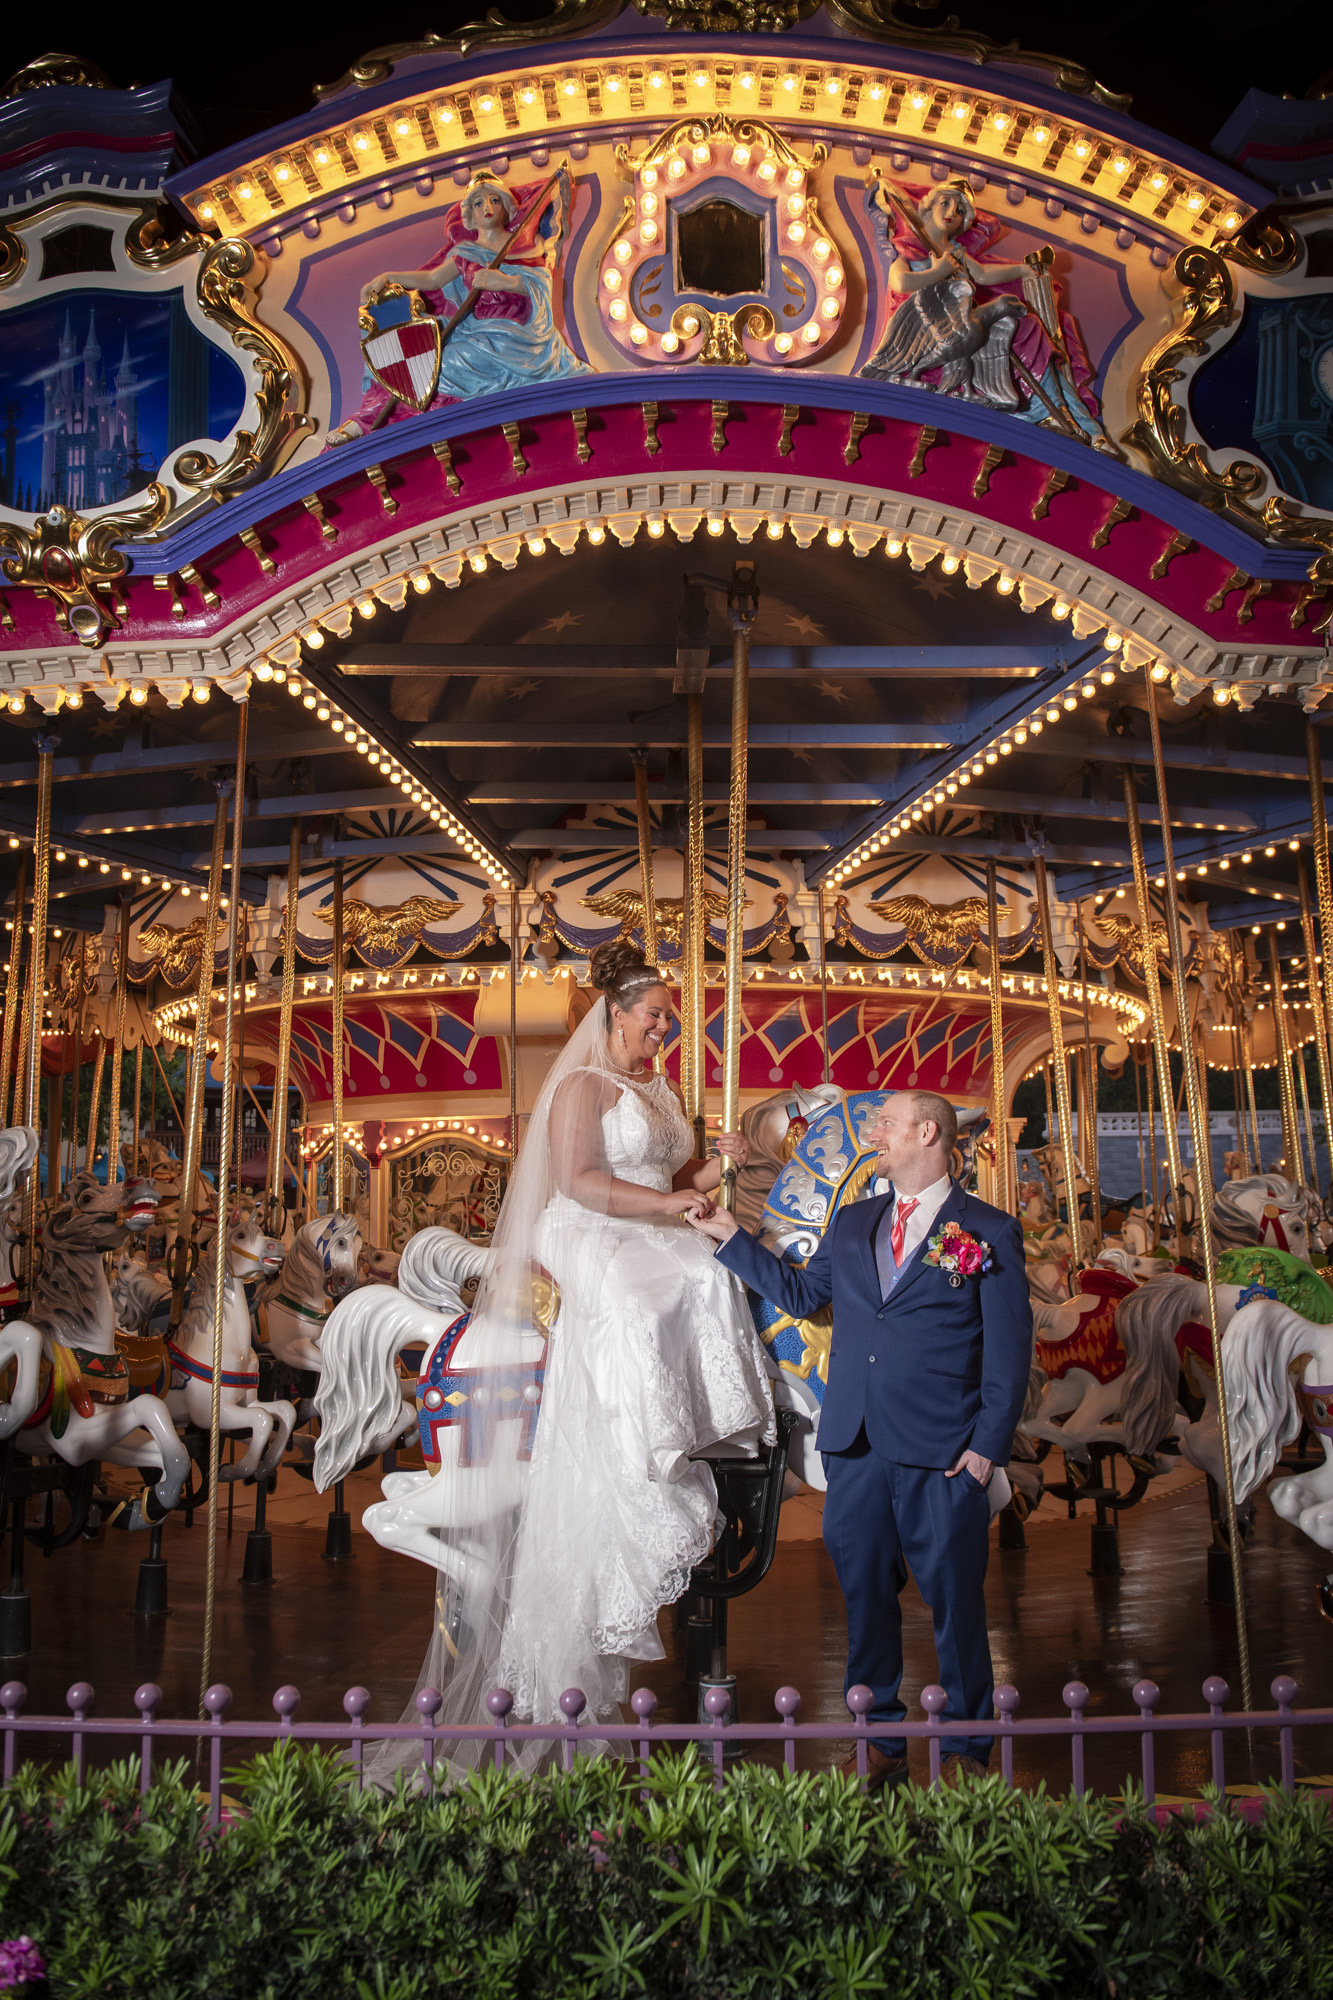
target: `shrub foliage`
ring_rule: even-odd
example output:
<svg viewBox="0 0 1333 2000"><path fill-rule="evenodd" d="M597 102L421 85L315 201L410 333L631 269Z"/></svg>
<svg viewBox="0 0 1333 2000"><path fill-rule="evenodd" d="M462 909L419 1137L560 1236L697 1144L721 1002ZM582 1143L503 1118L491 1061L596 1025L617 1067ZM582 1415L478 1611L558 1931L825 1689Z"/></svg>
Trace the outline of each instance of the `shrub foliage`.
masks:
<svg viewBox="0 0 1333 2000"><path fill-rule="evenodd" d="M999 1778L954 1791L870 1797L836 1777L738 1768L717 1795L710 1770L689 1753L656 1762L644 1797L624 1767L596 1761L538 1780L486 1771L435 1797L352 1790L347 1765L329 1753L283 1745L234 1774L230 1787L244 1809L217 1835L183 1765L164 1770L142 1800L133 1762L89 1775L24 1768L0 1797L0 1935L30 1934L46 1957L54 2000L196 2000L201 1993L255 2000L410 2000L453 1993L481 2000L805 2000L984 2000L1264 1996L1333 1994L1333 1827L1322 1802L1273 1792L1259 1825L1222 1810L1159 1827L1139 1803L1009 1793Z"/></svg>

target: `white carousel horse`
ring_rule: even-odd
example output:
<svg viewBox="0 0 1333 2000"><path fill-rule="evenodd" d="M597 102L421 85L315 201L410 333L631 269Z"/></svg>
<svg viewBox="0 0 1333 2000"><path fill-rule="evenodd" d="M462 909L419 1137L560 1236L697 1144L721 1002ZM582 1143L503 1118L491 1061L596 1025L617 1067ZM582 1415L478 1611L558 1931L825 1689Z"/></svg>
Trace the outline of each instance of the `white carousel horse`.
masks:
<svg viewBox="0 0 1333 2000"><path fill-rule="evenodd" d="M1280 1175L1268 1173L1223 1182L1216 1192L1211 1213L1213 1243L1220 1252L1228 1247L1258 1245L1285 1251L1305 1262L1310 1262L1311 1230L1320 1222L1322 1212L1317 1195Z"/></svg>
<svg viewBox="0 0 1333 2000"><path fill-rule="evenodd" d="M361 1283L391 1286L396 1285L402 1252L398 1249L387 1249L363 1243L360 1261L359 1274Z"/></svg>
<svg viewBox="0 0 1333 2000"><path fill-rule="evenodd" d="M1064 1223L1048 1222L1035 1229L1024 1227L1024 1252L1029 1289L1034 1305L1059 1305L1068 1301L1072 1254L1072 1240Z"/></svg>
<svg viewBox="0 0 1333 2000"><path fill-rule="evenodd" d="M120 1251L111 1285L113 1311L118 1332L142 1336L148 1332L149 1320L170 1298L171 1284L164 1271L152 1269L143 1254L128 1247Z"/></svg>
<svg viewBox="0 0 1333 2000"><path fill-rule="evenodd" d="M315 1459L315 1485L325 1491L364 1457L383 1451L408 1430L419 1426L427 1469L389 1474L381 1483L385 1499L366 1510L362 1524L380 1545L444 1570L465 1590L476 1580L482 1544L470 1540L468 1530L483 1527L500 1507L518 1504L526 1474L540 1394L545 1341L530 1334L515 1334L512 1354L478 1369L477 1334L469 1334L471 1300L464 1296L483 1272L491 1252L445 1228L429 1227L414 1235L404 1247L397 1290L373 1285L342 1299L330 1315L322 1340L323 1365L315 1401L321 1424ZM397 1369L397 1355L412 1346L425 1349L415 1405L404 1398ZM486 1482L469 1482L467 1468L481 1460L489 1468ZM480 1385L475 1378L481 1372L494 1379ZM499 1392L487 1400L477 1389Z"/></svg>
<svg viewBox="0 0 1333 2000"><path fill-rule="evenodd" d="M255 1313L274 1358L292 1368L317 1372L321 1369L321 1336L335 1302L356 1286L362 1238L354 1216L337 1212L307 1221L295 1232L282 1269L261 1294Z"/></svg>
<svg viewBox="0 0 1333 2000"><path fill-rule="evenodd" d="M15 1399L0 1412L0 1439L15 1435L19 1449L29 1454L50 1453L76 1465L97 1459L159 1472L158 1485L146 1504L155 1517L175 1506L190 1465L166 1407L153 1396L130 1398L128 1368L116 1349L114 1316L102 1253L120 1248L127 1230L146 1227L156 1209L156 1191L146 1182L103 1186L84 1172L72 1179L63 1204L49 1217L43 1235L43 1254L27 1322L9 1322L6 1336L37 1335L52 1370L44 1393L21 1363ZM137 1432L149 1433L141 1444L133 1441Z"/></svg>
<svg viewBox="0 0 1333 2000"><path fill-rule="evenodd" d="M828 1106L843 1100L843 1089L829 1082L807 1089L795 1085L755 1104L742 1114L740 1126L749 1148L747 1164L737 1172L736 1215L741 1226L753 1232L760 1228L764 1207L780 1173L808 1129L809 1121Z"/></svg>
<svg viewBox="0 0 1333 2000"><path fill-rule="evenodd" d="M267 1237L252 1216L233 1214L228 1233L224 1288L221 1363L220 1428L223 1433L249 1432L251 1441L244 1455L233 1465L219 1468L221 1481L268 1477L278 1466L288 1446L297 1415L289 1400L258 1400L258 1361L252 1346L250 1313L243 1287L247 1278L272 1275L283 1267L283 1245ZM211 1422L214 1341L215 1267L211 1261L198 1272L189 1304L175 1340L166 1344L172 1372L172 1387L164 1400L174 1419L208 1429Z"/></svg>
<svg viewBox="0 0 1333 2000"><path fill-rule="evenodd" d="M0 1305L9 1305L18 1298L11 1258L21 1230L21 1204L14 1196L19 1176L34 1164L40 1141L34 1127L17 1126L0 1130ZM35 1403L41 1356L41 1340L23 1322L12 1322L0 1328L0 1376L11 1361L17 1364L15 1399ZM0 1439L7 1434L0 1413Z"/></svg>
<svg viewBox="0 0 1333 2000"><path fill-rule="evenodd" d="M1275 1299L1252 1300L1234 1316L1223 1348L1222 1367L1230 1424L1237 1504L1248 1500L1273 1471L1282 1448L1299 1436L1303 1421L1320 1438L1324 1463L1311 1471L1276 1480L1267 1495L1276 1512L1323 1549L1333 1551L1333 1327L1311 1323Z"/></svg>

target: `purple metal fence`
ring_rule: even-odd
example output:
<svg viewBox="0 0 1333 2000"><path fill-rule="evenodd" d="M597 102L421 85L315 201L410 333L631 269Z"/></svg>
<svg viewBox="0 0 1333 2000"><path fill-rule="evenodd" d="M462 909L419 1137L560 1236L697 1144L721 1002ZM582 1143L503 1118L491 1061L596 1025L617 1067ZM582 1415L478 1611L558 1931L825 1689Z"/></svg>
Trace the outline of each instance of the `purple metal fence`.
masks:
<svg viewBox="0 0 1333 2000"><path fill-rule="evenodd" d="M695 1742L709 1751L719 1788L729 1746L780 1743L786 1770L795 1770L798 1742L853 1739L858 1772L866 1775L872 1690L856 1685L846 1693L850 1722L799 1723L801 1696L792 1686L777 1690L774 1723L726 1723L729 1693L711 1688L703 1698L711 1723L653 1723L658 1698L646 1687L630 1696L635 1723L579 1722L587 1704L581 1691L571 1688L560 1699L564 1723L511 1724L512 1696L501 1688L487 1696L490 1723L437 1726L443 1697L430 1687L417 1694L418 1723L365 1724L370 1692L356 1685L343 1696L347 1722L296 1722L300 1691L285 1685L272 1698L277 1721L227 1721L232 1692L222 1683L208 1688L203 1720L158 1718L161 1690L150 1682L136 1690L134 1719L93 1717L94 1688L82 1681L69 1688L66 1716L24 1716L27 1689L15 1680L0 1686L0 1721L4 1783L14 1775L19 1737L70 1736L74 1765L83 1778L87 1737L139 1737L141 1792L149 1790L156 1745L201 1740L208 1744L210 1825L220 1823L223 1743L264 1738L338 1745L349 1753L359 1784L367 1746L397 1739L421 1744L423 1788L431 1790L432 1773L452 1745L480 1744L497 1770L505 1765L507 1750L533 1741L560 1746L563 1767L569 1770L581 1741L637 1746L641 1777L645 1779L655 1746ZM1226 1731L1277 1730L1282 1788L1291 1793L1295 1783L1294 1729L1333 1725L1333 1708L1296 1710L1297 1683L1283 1675L1271 1682L1274 1710L1227 1714L1228 1684L1212 1675L1202 1685L1207 1714L1157 1714L1160 1691L1150 1680L1137 1681L1131 1693L1138 1715L1087 1715L1090 1691L1079 1681L1062 1690L1068 1717L1019 1719L1020 1694L1009 1684L994 1689L995 1718L982 1723L944 1717L948 1695L936 1684L921 1691L925 1720L893 1724L893 1735L928 1742L931 1785L940 1784L942 1738L982 1730L999 1741L1001 1776L1013 1787L1013 1746L1017 1739L1066 1737L1070 1744L1072 1789L1085 1793L1085 1741L1090 1737L1139 1734L1142 1784L1147 1802L1155 1800L1154 1739L1164 1733L1205 1732L1210 1738L1212 1783L1224 1789Z"/></svg>

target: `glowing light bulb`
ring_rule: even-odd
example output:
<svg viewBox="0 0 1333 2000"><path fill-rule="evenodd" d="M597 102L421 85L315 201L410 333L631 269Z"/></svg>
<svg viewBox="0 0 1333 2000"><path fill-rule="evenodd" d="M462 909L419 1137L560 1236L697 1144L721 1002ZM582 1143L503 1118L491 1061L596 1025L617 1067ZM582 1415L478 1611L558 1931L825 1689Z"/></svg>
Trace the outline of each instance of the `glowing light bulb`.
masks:
<svg viewBox="0 0 1333 2000"><path fill-rule="evenodd" d="M623 322L627 316L627 308L623 300L617 298L612 300L608 309L610 317L617 322Z"/></svg>
<svg viewBox="0 0 1333 2000"><path fill-rule="evenodd" d="M643 346L648 341L648 331L645 326L637 322L631 325L630 336L632 343L638 346Z"/></svg>
<svg viewBox="0 0 1333 2000"><path fill-rule="evenodd" d="M792 337L787 333L783 332L776 335L773 343L776 354L784 355L790 353L792 348Z"/></svg>
<svg viewBox="0 0 1333 2000"><path fill-rule="evenodd" d="M603 275L603 285L605 289L613 293L619 291L623 282L621 272L613 266L608 268Z"/></svg>
<svg viewBox="0 0 1333 2000"><path fill-rule="evenodd" d="M619 238L615 244L613 253L618 262L622 264L628 262L633 253L632 246L630 242L624 238Z"/></svg>
<svg viewBox="0 0 1333 2000"><path fill-rule="evenodd" d="M679 338L675 332L669 330L662 335L661 344L662 351L668 355L677 353L679 346Z"/></svg>
<svg viewBox="0 0 1333 2000"><path fill-rule="evenodd" d="M658 233L657 223L651 219L647 219L641 224L639 233L641 241L646 244L650 244L656 240Z"/></svg>
<svg viewBox="0 0 1333 2000"><path fill-rule="evenodd" d="M806 232L804 224L799 222L792 222L787 226L786 234L789 241L795 244L803 242Z"/></svg>

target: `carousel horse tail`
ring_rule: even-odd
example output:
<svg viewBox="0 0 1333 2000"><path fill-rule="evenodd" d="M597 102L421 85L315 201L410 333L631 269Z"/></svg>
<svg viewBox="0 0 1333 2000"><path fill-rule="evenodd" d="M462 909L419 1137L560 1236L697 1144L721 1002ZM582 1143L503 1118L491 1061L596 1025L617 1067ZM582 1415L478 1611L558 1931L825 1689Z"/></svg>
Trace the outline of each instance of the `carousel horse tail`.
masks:
<svg viewBox="0 0 1333 2000"><path fill-rule="evenodd" d="M404 1395L395 1364L399 1353L407 1345L432 1348L450 1321L390 1287L371 1285L346 1295L334 1308L324 1326L321 1341L322 1367L314 1403L321 1427L315 1453L314 1484L321 1493L344 1477L361 1458L379 1448L400 1428Z"/></svg>
<svg viewBox="0 0 1333 2000"><path fill-rule="evenodd" d="M1195 1280L1175 1273L1156 1278L1121 1300L1116 1310L1116 1331L1126 1355L1119 1415L1127 1453L1150 1457L1169 1429L1177 1406L1180 1363L1174 1340L1179 1327L1190 1319L1207 1319L1207 1289Z"/></svg>
<svg viewBox="0 0 1333 2000"><path fill-rule="evenodd" d="M1272 1472L1282 1449L1299 1435L1302 1420L1301 1407L1293 1388L1292 1371L1303 1373L1304 1364L1318 1352L1330 1353L1330 1331L1312 1324L1275 1299L1255 1299L1237 1312L1229 1324L1222 1350L1224 1387L1229 1418L1237 1504L1243 1503Z"/></svg>

